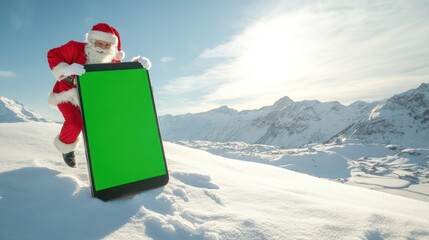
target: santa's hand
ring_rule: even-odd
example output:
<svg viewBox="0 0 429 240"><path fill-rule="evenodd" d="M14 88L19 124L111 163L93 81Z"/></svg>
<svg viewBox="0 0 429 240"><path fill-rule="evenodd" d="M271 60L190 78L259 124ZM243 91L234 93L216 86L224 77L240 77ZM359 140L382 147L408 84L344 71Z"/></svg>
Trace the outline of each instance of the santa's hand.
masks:
<svg viewBox="0 0 429 240"><path fill-rule="evenodd" d="M151 63L149 59L147 58L138 56L138 57L133 58L133 61L136 61L140 63L143 67L144 68L148 70L151 68Z"/></svg>
<svg viewBox="0 0 429 240"><path fill-rule="evenodd" d="M73 75L81 75L85 73L86 71L83 65L75 63L72 64L66 67L62 70L62 75L65 77Z"/></svg>

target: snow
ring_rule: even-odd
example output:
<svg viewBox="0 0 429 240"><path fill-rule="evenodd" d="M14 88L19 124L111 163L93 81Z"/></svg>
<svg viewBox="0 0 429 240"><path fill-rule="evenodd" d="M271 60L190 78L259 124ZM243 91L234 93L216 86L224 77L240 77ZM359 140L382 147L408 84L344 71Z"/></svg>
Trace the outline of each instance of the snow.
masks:
<svg viewBox="0 0 429 240"><path fill-rule="evenodd" d="M230 158L267 164L311 175L341 182L408 197L429 202L429 148L410 148L398 145L370 144L365 144L359 141L346 140L341 144L313 144L306 147L291 149L285 149L270 145L250 144L242 142L228 142L224 143L204 141L177 141L178 144L207 151L214 154Z"/></svg>
<svg viewBox="0 0 429 240"><path fill-rule="evenodd" d="M51 123L25 122L23 123L0 123L0 239L429 239L429 203L417 200L354 186L291 171L277 166L216 156L210 153L167 142L164 144L171 181L164 187L144 192L130 197L104 202L91 197L83 146L77 150L78 167L74 169L67 167L52 145L52 141L62 125Z"/></svg>

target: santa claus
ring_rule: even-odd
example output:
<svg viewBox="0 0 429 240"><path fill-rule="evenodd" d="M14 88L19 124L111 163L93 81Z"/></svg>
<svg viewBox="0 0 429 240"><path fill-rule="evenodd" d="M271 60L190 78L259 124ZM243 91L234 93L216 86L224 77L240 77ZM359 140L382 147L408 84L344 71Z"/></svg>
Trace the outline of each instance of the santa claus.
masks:
<svg viewBox="0 0 429 240"><path fill-rule="evenodd" d="M59 134L54 140L54 145L63 155L64 160L67 165L74 168L76 164L74 151L77 149L80 141L79 137L83 124L79 106L78 93L76 87L76 76L85 73L83 64L92 63L100 63L121 62L125 55L121 48L121 43L118 31L113 27L105 23L100 23L93 26L91 30L86 35L85 42L70 41L62 46L49 50L47 54L49 66L56 80L53 90L48 97L48 101L51 106L56 106L62 114L64 118L64 122ZM149 70L152 65L148 58L137 56L130 61L137 61L141 63L143 67Z"/></svg>

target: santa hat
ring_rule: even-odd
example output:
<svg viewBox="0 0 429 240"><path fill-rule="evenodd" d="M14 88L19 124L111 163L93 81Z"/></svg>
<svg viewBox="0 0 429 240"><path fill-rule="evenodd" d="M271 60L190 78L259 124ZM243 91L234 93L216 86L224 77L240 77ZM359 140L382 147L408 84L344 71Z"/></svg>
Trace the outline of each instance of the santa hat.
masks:
<svg viewBox="0 0 429 240"><path fill-rule="evenodd" d="M86 34L86 41L93 40L101 40L113 43L117 48L117 52L113 58L117 60L121 60L125 57L125 53L122 51L120 37L118 31L113 27L105 23L98 23L92 27L91 31Z"/></svg>

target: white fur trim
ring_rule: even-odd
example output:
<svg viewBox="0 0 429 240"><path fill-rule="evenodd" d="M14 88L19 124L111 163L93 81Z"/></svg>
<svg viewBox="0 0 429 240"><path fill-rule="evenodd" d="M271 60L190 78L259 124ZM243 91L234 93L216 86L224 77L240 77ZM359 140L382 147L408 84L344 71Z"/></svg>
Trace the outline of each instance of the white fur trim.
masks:
<svg viewBox="0 0 429 240"><path fill-rule="evenodd" d="M125 52L123 51L118 51L115 55L115 57L114 58L118 60L120 60L124 59L125 55Z"/></svg>
<svg viewBox="0 0 429 240"><path fill-rule="evenodd" d="M136 56L132 58L131 61L132 62L137 62L140 57L141 59L141 56Z"/></svg>
<svg viewBox="0 0 429 240"><path fill-rule="evenodd" d="M80 143L80 134L79 136L75 142L70 144L63 143L59 138L59 135L57 135L54 140L54 145L59 152L63 154L68 153L72 151L74 151L79 147Z"/></svg>
<svg viewBox="0 0 429 240"><path fill-rule="evenodd" d="M63 75L63 70L70 65L64 62L60 62L60 63L56 65L56 66L51 69L52 73L57 81L61 80L61 77L65 77Z"/></svg>
<svg viewBox="0 0 429 240"><path fill-rule="evenodd" d="M97 31L91 30L88 34L87 32L86 39L87 41L91 39L101 40L113 43L116 47L118 44L118 39L115 34L106 33L101 31Z"/></svg>
<svg viewBox="0 0 429 240"><path fill-rule="evenodd" d="M54 92L49 93L48 98L48 102L51 107L54 107L61 103L68 102L69 102L78 107L80 106L79 99L78 95L77 88L71 88L70 90L61 92L59 93L52 93Z"/></svg>

